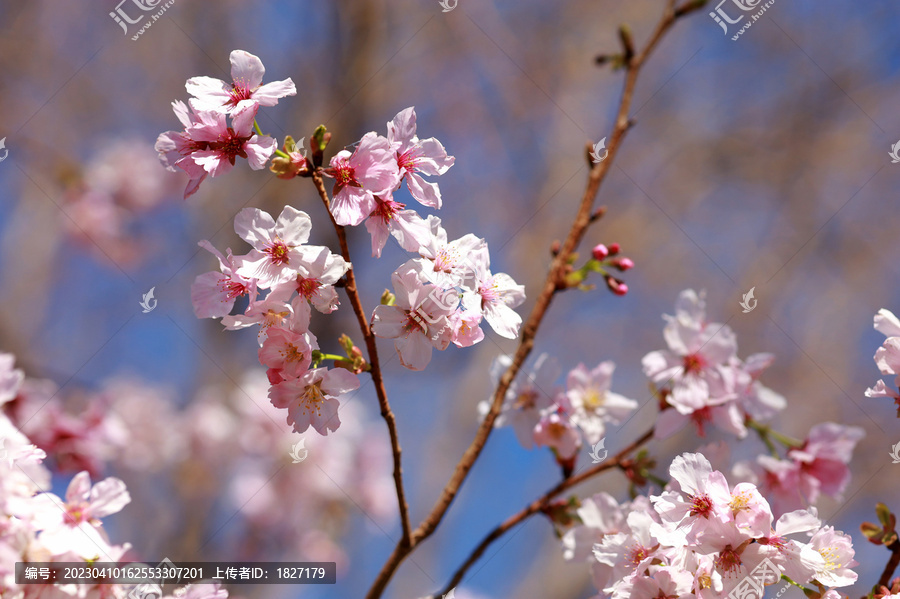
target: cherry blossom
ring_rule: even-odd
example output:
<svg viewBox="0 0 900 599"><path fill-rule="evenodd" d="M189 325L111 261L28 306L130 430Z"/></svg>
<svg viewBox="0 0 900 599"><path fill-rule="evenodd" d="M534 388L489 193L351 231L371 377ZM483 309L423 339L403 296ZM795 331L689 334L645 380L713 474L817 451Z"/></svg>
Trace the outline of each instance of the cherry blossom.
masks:
<svg viewBox="0 0 900 599"><path fill-rule="evenodd" d="M177 100L172 103L173 110L183 126L183 130L179 132L173 131L164 132L158 136L155 146L160 161L167 170L174 172L179 169L187 173L190 179L184 192L184 200L196 193L208 172L192 158L195 153L209 150L210 146L209 142L195 138L189 130L194 127L202 124L201 118L182 102Z"/></svg>
<svg viewBox="0 0 900 599"><path fill-rule="evenodd" d="M568 460L574 457L582 445L580 433L563 408L545 411L533 430L534 441L537 445L551 448L556 456L563 460Z"/></svg>
<svg viewBox="0 0 900 599"><path fill-rule="evenodd" d="M440 219L430 215L427 220L431 234L418 250L421 257L423 275L432 283L443 288L460 287L474 291L476 265L484 262L489 259L487 255L488 249L485 240L470 233L449 243L447 233L440 225Z"/></svg>
<svg viewBox="0 0 900 599"><path fill-rule="evenodd" d="M275 407L288 410L287 420L296 433L304 433L311 425L321 436L337 430L341 423L338 413L340 405L339 397L359 388L359 378L345 369L316 368L307 372L299 378L286 380L271 387L269 396Z"/></svg>
<svg viewBox="0 0 900 599"><path fill-rule="evenodd" d="M672 386L668 401L680 414L687 415L710 406L719 405L737 397L722 367L728 365L735 356L737 348L735 336L728 326L706 321L704 295L688 290L680 294L674 316L666 315L667 324L663 332L669 349L649 353L642 360L645 373L654 383Z"/></svg>
<svg viewBox="0 0 900 599"><path fill-rule="evenodd" d="M548 354L544 353L535 358L533 365L509 386L500 413L494 423L494 427L512 426L517 438L522 446L530 450L533 446L533 430L541 418L542 412L556 405L554 399L556 392L556 381L560 374L558 362ZM513 361L506 355L495 358L490 370L491 378L495 385ZM479 414L482 418L489 411L492 399L487 399L479 403L478 408Z"/></svg>
<svg viewBox="0 0 900 599"><path fill-rule="evenodd" d="M639 406L637 402L610 391L615 364L610 361L600 363L594 370L590 370L582 363L568 373L566 394L573 408L572 420L583 432L588 443L594 445L605 436L605 422L618 424Z"/></svg>
<svg viewBox="0 0 900 599"><path fill-rule="evenodd" d="M239 275L249 278L256 278L260 287L267 288L292 278L301 264L305 263L307 256L303 246L309 238L312 225L308 214L286 205L276 221L267 212L254 208L245 208L235 217L234 224L235 232L254 249L245 256L240 257L240 267L236 270Z"/></svg>
<svg viewBox="0 0 900 599"><path fill-rule="evenodd" d="M292 294L296 293L323 314L328 314L337 309L340 303L334 286L352 266L340 256L332 253L327 247L317 246L305 246L302 260L295 265L297 272L293 277L285 280L274 287L270 296L274 299L288 299Z"/></svg>
<svg viewBox="0 0 900 599"><path fill-rule="evenodd" d="M415 264L410 260L393 273L392 281L396 297L394 305L380 305L375 308L372 318L372 330L376 336L395 339L395 346L403 365L412 370L422 370L430 361L433 347L443 351L450 343L453 333L448 319L455 310L451 297L454 293L422 282Z"/></svg>
<svg viewBox="0 0 900 599"><path fill-rule="evenodd" d="M315 336L308 332L298 332L280 327L272 327L268 331L266 339L258 351L260 363L277 371L283 379L301 377L310 367L312 356L312 351L319 348Z"/></svg>
<svg viewBox="0 0 900 599"><path fill-rule="evenodd" d="M24 372L14 368L15 358L12 354L0 353L0 405L1 405L15 398L24 379Z"/></svg>
<svg viewBox="0 0 900 599"><path fill-rule="evenodd" d="M191 299L195 315L199 318L218 318L228 315L232 310L236 299L245 295L250 297L251 301L256 299L257 291L256 287L257 283L256 279L248 279L237 274L238 262L232 254L230 248L226 250L227 256L224 256L207 241L202 239L198 245L216 256L219 262L221 272L212 271L198 276L191 287Z"/></svg>
<svg viewBox="0 0 900 599"><path fill-rule="evenodd" d="M193 142L205 142L209 149L198 149L191 152L190 159L212 177L228 173L234 165L237 157L246 158L252 170L260 170L264 167L277 146L277 140L271 137L257 135L252 128L259 106L255 101L243 100L230 115L231 123L229 127L227 114L214 111L199 111L196 122L186 128L186 133ZM191 176L192 172L180 164L183 169Z"/></svg>
<svg viewBox="0 0 900 599"><path fill-rule="evenodd" d="M266 70L258 57L243 50L233 50L230 55L232 81L230 84L218 79L206 76L199 76L188 79L186 83L186 91L196 99L191 102L198 110L206 110L221 111L229 113L235 111L242 101L253 100L261 106L275 106L280 98L296 95L296 87L290 78L284 80L261 84Z"/></svg>
<svg viewBox="0 0 900 599"><path fill-rule="evenodd" d="M399 172L396 162L393 158L392 146L388 139L371 132L363 136L354 152L343 150L337 153L330 161L330 168L324 171L335 180L330 208L336 223L343 226L357 226L376 210L375 196L391 193L397 186L399 181Z"/></svg>
<svg viewBox="0 0 900 599"><path fill-rule="evenodd" d="M420 140L416 134L416 114L413 106L398 113L388 125L387 138L396 153L396 162L401 174L405 178L411 195L420 203L431 208L440 209L442 201L438 184L424 181L419 173L431 176L443 175L454 163L455 158L448 155L442 144L435 138Z"/></svg>
<svg viewBox="0 0 900 599"><path fill-rule="evenodd" d="M504 273L492 274L489 269L489 265L486 260L475 265L473 290L464 292L462 303L465 309L482 314L497 334L506 338L513 339L517 337L523 319L513 310L525 301L524 286L518 284L508 275Z"/></svg>
<svg viewBox="0 0 900 599"><path fill-rule="evenodd" d="M405 204L393 201L391 194L375 197L375 207L366 221L366 227L372 238L372 257L380 257L389 235L393 236L398 242L402 249L412 252L418 251L419 247L429 241L431 234L428 224L413 210L404 210Z"/></svg>

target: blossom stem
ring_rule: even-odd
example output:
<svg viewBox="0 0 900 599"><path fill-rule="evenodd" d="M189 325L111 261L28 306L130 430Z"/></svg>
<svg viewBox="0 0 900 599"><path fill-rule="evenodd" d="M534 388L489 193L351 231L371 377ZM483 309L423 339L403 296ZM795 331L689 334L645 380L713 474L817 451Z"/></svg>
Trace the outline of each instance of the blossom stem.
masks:
<svg viewBox="0 0 900 599"><path fill-rule="evenodd" d="M255 132L262 138L265 134L261 130L257 122L254 118L254 122L253 124ZM285 152L275 147L274 153L278 156L285 158L290 158L290 156Z"/></svg>
<svg viewBox="0 0 900 599"><path fill-rule="evenodd" d="M396 420L389 403L380 366L375 337L370 326L357 289L353 268L347 269L345 289L356 317L367 348L370 371L376 391L382 416L386 422L390 436L393 458L393 472L403 535L397 546L405 548L412 546L412 536L409 518L409 511L403 483L401 458L402 452L397 431ZM315 171L311 177L336 231L344 260L351 264L350 255L344 227L336 223L330 210L330 200L320 171Z"/></svg>
<svg viewBox="0 0 900 599"><path fill-rule="evenodd" d="M472 442L461 457L435 505L413 533L408 544L404 546L406 539L401 539L379 573L366 595L366 599L377 599L381 597L390 580L404 559L423 541L434 533L455 498L473 465L480 455L490 435L508 389L533 349L536 335L553 298L565 285L566 270L570 257L582 240L587 230L598 218L592 208L601 186L611 168L625 135L632 125L629 115L632 105L638 76L644 64L664 35L678 19L702 7L704 3L692 0L676 8L676 0L667 0L664 13L643 49L629 58L623 66L625 73L623 88L606 160L591 165L587 184L582 196L576 217L566 238L553 260L541 291L527 320L522 328L518 347L509 368L502 376L492 398L492 404L479 427ZM577 476L565 480L577 480ZM589 153L592 146L587 144Z"/></svg>
<svg viewBox="0 0 900 599"><path fill-rule="evenodd" d="M602 472L619 467L625 458L648 442L653 437L653 427L638 439L618 453L611 459L573 476L563 481L534 501L521 511L515 514L493 529L470 554L466 560L456 571L451 579L436 596L442 596L459 584L465 574L484 553L490 545L508 531L524 521L531 516L542 511L554 498L570 488Z"/></svg>

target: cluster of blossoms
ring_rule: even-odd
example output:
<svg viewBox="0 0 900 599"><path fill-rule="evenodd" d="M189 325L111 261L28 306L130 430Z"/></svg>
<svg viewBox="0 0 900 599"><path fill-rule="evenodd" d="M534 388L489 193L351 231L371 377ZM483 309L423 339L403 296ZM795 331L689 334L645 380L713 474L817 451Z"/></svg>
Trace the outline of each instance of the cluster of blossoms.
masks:
<svg viewBox="0 0 900 599"><path fill-rule="evenodd" d="M703 437L707 425L711 424L740 438L746 437L748 419L758 422L767 421L784 409L786 402L784 398L758 382L759 376L774 362L772 354L755 354L744 360L738 359L736 335L727 325L706 321L705 294L686 289L680 294L675 307L675 315L665 315L664 337L669 349L650 352L642 360L644 373L656 385L664 404L655 429L656 438L665 438L690 423L694 424L699 435Z"/></svg>
<svg viewBox="0 0 900 599"><path fill-rule="evenodd" d="M181 101L173 101L174 112L183 126L183 131L169 131L159 135L155 147L164 166L170 171L183 170L190 178L183 197L193 195L207 176L214 177L227 173L234 165L237 157L246 158L253 170L263 169L278 145L274 138L254 132L256 114L261 106L276 106L279 98L296 95L296 87L290 78L266 84L261 83L266 70L259 58L243 50L234 50L230 56L232 82L228 83L211 77L193 77L186 82L186 90L192 96L187 105Z"/></svg>
<svg viewBox="0 0 900 599"><path fill-rule="evenodd" d="M900 393L893 388L900 388L900 321L892 312L881 308L874 318L874 328L887 337L883 344L876 352L874 357L876 364L883 375L895 375L892 387L885 384L883 380L878 380L875 386L866 390L866 396L871 398L880 397L892 397L897 405L898 417L900 417Z"/></svg>
<svg viewBox="0 0 900 599"><path fill-rule="evenodd" d="M632 501L621 505L611 496L603 492L583 501L577 511L579 523L561 537L566 560L590 562L598 598L657 597L688 599L712 599L729 596L760 568L772 568L775 573L764 582L771 585L785 575L798 585L815 585L817 598L838 599L841 595L833 589L850 585L856 581L854 550L849 536L821 523L814 508L796 510L782 514L776 519L768 503L754 484L744 482L731 486L722 473L714 469L701 453L686 453L674 459L668 471L672 479L660 495L638 496Z"/></svg>
<svg viewBox="0 0 900 599"><path fill-rule="evenodd" d="M393 517L391 459L387 445L371 441L384 431L365 416L362 406L355 402L342 408L342 435L305 438L301 444L306 457L301 465L288 467L298 439L275 406L266 401L270 382L262 370L249 371L237 379L237 388L204 387L184 409L178 409L168 392L138 380L112 379L96 392L62 394L52 382L24 377L9 354L0 354L0 419L25 436L7 435L5 424L0 435L14 458L23 437L35 445L34 453L44 457L39 472L59 471L77 473L81 485L86 477L99 478L111 470L139 492L132 499L134 513L152 513L158 510L157 501L171 498L158 496L149 489L175 487L178 496L192 497L191 505L220 505L239 514L241 525L229 531L230 546L240 547L245 554L214 554L209 547L203 557L230 560L279 559L289 547L299 559L335 561L341 573L350 567L339 541L350 517L361 509L372 519L387 527ZM141 536L155 539L155 546L172 546L181 542L184 532L177 519L155 522L152 534L145 530ZM0 572L12 572L15 561L0 549ZM25 470L37 485L48 488L49 474L37 476ZM79 402L82 414L73 416L65 408ZM197 514L182 514L182 519L202 519L202 507ZM302 496L304 501L285 503L282 498ZM219 527L215 522L206 522L211 534Z"/></svg>
<svg viewBox="0 0 900 599"><path fill-rule="evenodd" d="M27 599L41 597L91 599L109 598L124 599L132 589L124 585L79 584L17 585L15 581L15 562L80 562L99 561L117 562L128 558L131 544L112 544L104 528L102 519L120 511L132 500L122 480L111 477L92 485L88 471L78 472L70 481L64 499L50 492L51 472L43 463L46 453L23 434L4 412L0 412L0 437L4 457L0 462L0 517L4 525L0 528L0 595L14 599ZM13 356L0 353L0 409L16 400L25 381L23 372L13 368ZM194 599L227 599L227 592L213 584L199 584L180 589L180 595Z"/></svg>
<svg viewBox="0 0 900 599"><path fill-rule="evenodd" d="M337 309L339 302L334 286L351 265L324 246L306 245L312 226L309 215L286 205L277 221L267 213L255 208L244 208L235 219L235 232L253 248L246 255L234 256L229 248L224 256L205 240L199 243L218 258L220 270L199 275L192 286L191 295L197 317L221 318L227 330L236 330L258 325L259 360L268 370L271 401L277 406L288 410L288 421L299 434L311 427L324 436L341 426L338 415L339 397L359 387L359 379L352 371L340 369L314 368L314 354L319 347L315 336L309 329L312 308L326 315ZM243 313L231 315L236 299L246 295L249 301ZM269 290L263 298L260 290Z"/></svg>
<svg viewBox="0 0 900 599"><path fill-rule="evenodd" d="M555 384L561 372L557 362L547 354L540 354L523 379L514 381L507 391L500 413L495 421L495 427L511 426L521 444L530 450L534 445L550 447L562 467L570 472L583 440L592 446L597 446L605 437L607 424L620 424L639 406L636 401L611 391L614 362L606 361L591 369L581 363L567 374L565 388ZM493 362L490 375L496 384L510 365L511 359L502 355ZM490 410L490 399L479 403L479 412L482 417Z"/></svg>
<svg viewBox="0 0 900 599"><path fill-rule="evenodd" d="M836 599L840 596L833 588L848 586L856 581L854 552L849 536L821 524L814 505L823 494L839 500L851 477L849 465L856 444L864 435L862 428L830 423L815 424L804 441L794 440L761 424L786 406L785 399L757 382L760 374L773 360L768 354L758 354L743 361L737 357L736 337L728 327L707 321L703 295L690 290L680 293L674 316L665 316L667 349L650 353L643 358L644 373L655 383L661 411L655 425L655 437L667 437L690 421L702 437L708 422L742 438L753 428L772 452L751 462L738 462L731 468L733 487L700 451L676 457L669 469L671 479L658 495L639 496L622 506L604 492L579 503L574 517L553 519L561 524L579 523L561 536L565 559L590 562L599 597L652 597L709 599L727 596L760 567L775 569L767 585L785 576L798 585L815 585L814 597ZM516 386L503 415L514 423L523 440L529 427L535 427L534 440L539 441L537 415L542 407L564 404L540 390L551 389L557 374L542 355L528 384ZM654 478L647 471L654 463L649 460L647 469L625 474L639 487ZM586 376L587 370L570 372L567 409L577 415L579 406L571 391L573 375ZM708 449L724 469L727 465L727 445ZM779 456L772 438L787 446L784 457ZM520 408L528 403L539 407L529 414ZM603 364L594 371L594 378L603 371Z"/></svg>

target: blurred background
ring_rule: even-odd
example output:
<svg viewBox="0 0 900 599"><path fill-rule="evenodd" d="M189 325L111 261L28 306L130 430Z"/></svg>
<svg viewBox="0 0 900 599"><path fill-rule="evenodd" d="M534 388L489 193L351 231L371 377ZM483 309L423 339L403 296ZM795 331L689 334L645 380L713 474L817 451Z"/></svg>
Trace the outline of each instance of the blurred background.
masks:
<svg viewBox="0 0 900 599"><path fill-rule="evenodd" d="M193 316L189 288L195 277L218 266L198 240L243 253L248 249L233 232L232 217L247 205L277 214L289 203L314 217L313 243L338 246L310 181L284 181L241 164L225 177L206 180L195 197L181 200L187 177L165 172L151 150L159 132L180 128L169 103L186 97L184 80L199 74L228 79L230 50L245 49L264 60L267 82L292 77L299 93L260 113L260 127L278 139L307 136L321 123L334 133L331 153L384 126L402 108L416 106L419 137L439 137L457 164L439 180L445 204L440 216L452 239L471 232L489 241L494 269L524 283L529 300L518 311L526 317L547 271L550 244L567 233L586 180L585 144L610 135L623 75L593 63L595 55L618 51L617 26L627 22L641 48L663 10L663 0L578 0L566 2L463 0L446 14L437 1L177 1L135 41L109 15L117 2L2 1L0 11L0 134L9 152L0 169L0 350L12 353L30 378L32 435L45 433L42 407L56 410L46 442L59 469L58 492L79 468L125 479L134 502L108 521L115 542L131 542L138 559L339 561L336 586L232 588L235 597L361 598L398 538L386 430L370 383L341 411L342 429L325 439L307 433L310 460L293 465L287 454L297 439L268 404L253 332L230 332ZM819 421L863 426L844 501L822 500L819 513L827 523L854 536L862 595L878 579L888 552L865 541L858 529L880 499L896 510L900 469L887 454L900 437L894 404L862 395L879 376L871 357L884 338L871 328L878 308L900 309L900 214L896 208L900 169L887 154L899 137L900 6L889 1L779 0L735 42L702 10L681 22L668 34L640 76L632 114L636 121L598 199L610 212L589 234L585 244L618 242L637 265L626 277L629 294L567 292L555 300L534 349L554 356L564 370L612 359L618 364L613 389L645 406L606 438L612 453L650 426L656 413L639 362L645 353L663 347L662 322L682 288L706 289L709 316L737 331L740 357L767 350L778 357L762 381L790 401L778 428L800 439ZM428 512L477 427L476 404L490 393L489 365L516 345L490 333L477 347L437 353L424 373L402 369L389 340L379 344L404 451L404 469L414 524ZM509 428L494 434L439 530L401 567L385 596L406 599L437 591L487 531L555 484L561 475L548 450L522 450ZM586 598L593 595L586 566L565 563L550 523L536 516L492 546L459 587L457 597ZM354 229L350 248L364 303L370 311L406 254L391 241L380 260L371 259L367 232ZM335 351L341 332L360 340L347 301L333 317L312 320L323 351ZM688 429L652 449L663 473L672 456L698 446ZM623 477L611 474L578 487L581 497L603 489L626 499ZM731 444L733 459L755 456L763 446L751 437ZM752 286L760 304L748 315L737 304ZM143 314L138 302L153 287L159 307Z"/></svg>

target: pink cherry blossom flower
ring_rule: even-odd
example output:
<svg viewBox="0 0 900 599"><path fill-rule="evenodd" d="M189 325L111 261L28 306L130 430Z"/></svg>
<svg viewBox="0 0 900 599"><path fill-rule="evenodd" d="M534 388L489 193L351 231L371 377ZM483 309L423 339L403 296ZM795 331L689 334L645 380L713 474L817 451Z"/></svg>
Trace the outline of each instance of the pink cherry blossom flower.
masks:
<svg viewBox="0 0 900 599"><path fill-rule="evenodd" d="M430 215L427 220L431 233L426 243L422 243L418 251L421 257L423 275L432 283L443 288L460 287L474 291L476 282L475 277L476 265L489 260L486 241L472 234L468 234L449 243L447 233L440 225L440 219Z"/></svg>
<svg viewBox="0 0 900 599"><path fill-rule="evenodd" d="M584 364L580 364L568 374L566 395L573 408L572 421L584 432L587 443L594 445L605 436L605 422L618 424L639 406L637 402L610 391L615 364L610 361L602 362L591 371Z"/></svg>
<svg viewBox="0 0 900 599"><path fill-rule="evenodd" d="M593 545L600 542L605 534L613 534L626 531L625 515L618 503L612 496L605 492L601 492L581 501L581 505L576 511L581 523L569 529L562 537L563 557L568 561L585 561L591 559Z"/></svg>
<svg viewBox="0 0 900 599"><path fill-rule="evenodd" d="M278 297L273 298L271 292L265 299L252 302L248 307L244 314L228 315L221 320L227 330L237 330L259 324L260 329L258 337L260 347L264 343L270 328L275 327L287 328L297 332L304 332L308 330L311 314L309 303L303 298L298 296L289 304L285 303Z"/></svg>
<svg viewBox="0 0 900 599"><path fill-rule="evenodd" d="M620 581L628 574L641 571L655 559L659 557L660 544L652 532L652 526L655 522L653 514L642 511L633 511L626 516L627 532L605 535L600 543L596 544L593 549L594 558L600 563L600 572L595 572L595 578L604 579L613 583ZM604 592L613 592L613 587L607 587Z"/></svg>
<svg viewBox="0 0 900 599"><path fill-rule="evenodd" d="M818 531L821 526L821 522L816 515L814 509L811 511L803 509L783 514L775 524L772 531L757 541L769 548L768 558L777 564L784 574L796 582L803 584L812 580L818 571L826 566L825 560L820 553L807 544L788 537L788 535L804 533L809 536Z"/></svg>
<svg viewBox="0 0 900 599"><path fill-rule="evenodd" d="M824 558L825 565L820 567L815 576L815 580L827 587L842 587L851 585L856 582L858 574L849 569L859 564L853 558L855 554L850 536L838 531L829 525L822 528L811 537L809 545Z"/></svg>
<svg viewBox="0 0 900 599"><path fill-rule="evenodd" d="M478 264L474 276L474 290L465 292L463 296L463 306L468 310L483 314L484 318L497 334L508 339L517 338L522 318L513 310L525 301L524 286L518 284L506 273L491 274L487 264Z"/></svg>
<svg viewBox="0 0 900 599"><path fill-rule="evenodd" d="M375 308L372 318L372 330L376 336L395 339L395 346L403 365L412 370L422 370L430 361L433 347L443 351L450 343L453 332L448 319L456 308L452 304L453 291L444 290L432 285L426 285L420 280L416 266L410 260L393 273L392 281L396 298L393 306L380 305Z"/></svg>
<svg viewBox="0 0 900 599"><path fill-rule="evenodd" d="M852 475L848 466L855 446L865 436L865 432L861 427L846 426L834 423L821 423L812 428L802 448L789 450L788 457L800 465L800 490L806 496L810 503L815 503L820 492L839 500Z"/></svg>
<svg viewBox="0 0 900 599"><path fill-rule="evenodd" d="M568 416L565 411L551 409L544 412L533 430L534 441L537 445L551 448L558 457L564 460L568 460L574 457L582 445L580 433Z"/></svg>
<svg viewBox="0 0 900 599"><path fill-rule="evenodd" d="M522 446L527 449L533 448L533 430L540 420L542 412L554 405L554 397L556 393L556 380L560 374L559 364L546 353L542 353L535 360L532 366L520 374L508 388L500 413L494 423L495 428L512 426L517 438ZM496 358L492 364L490 373L494 387L513 361L507 356L503 355ZM479 403L478 410L481 419L490 410L492 397Z"/></svg>
<svg viewBox="0 0 900 599"><path fill-rule="evenodd" d="M352 266L340 256L332 253L327 247L317 246L304 246L303 259L295 264L297 271L295 275L274 287L270 295L274 298L282 298L286 300L295 292L322 313L327 314L336 310L340 303L334 286Z"/></svg>
<svg viewBox="0 0 900 599"><path fill-rule="evenodd" d="M458 309L450 316L450 322L453 334L452 338L452 342L459 347L469 347L484 340L484 332L480 325L483 316L476 312Z"/></svg>
<svg viewBox="0 0 900 599"><path fill-rule="evenodd" d="M399 181L399 171L393 156L391 143L385 138L371 132L364 135L354 153L344 150L337 153L330 161L330 167L324 172L335 179L330 209L336 223L343 226L357 226L376 209L375 196L391 193L397 186Z"/></svg>
<svg viewBox="0 0 900 599"><path fill-rule="evenodd" d="M375 197L375 207L366 221L366 227L372 238L372 256L379 258L390 234L398 241L401 248L410 252L417 252L420 246L428 242L431 236L428 224L413 210L404 210L406 205L393 201L391 194Z"/></svg>
<svg viewBox="0 0 900 599"><path fill-rule="evenodd" d="M269 394L270 400L275 407L289 410L287 420L296 433L304 433L311 425L320 435L327 436L329 431L335 432L341 424L338 412L340 405L339 398L345 394L358 389L360 384L357 376L344 369L338 368L330 370L326 368L319 368L308 371L299 378L287 380L271 387Z"/></svg>
<svg viewBox="0 0 900 599"><path fill-rule="evenodd" d="M236 272L241 276L258 279L260 287L267 288L292 278L297 274L300 265L305 263L307 259L303 246L309 238L312 225L310 218L307 214L288 205L284 207L276 222L267 212L254 208L245 208L235 217L234 224L235 232L254 248L246 256L240 257L240 265Z"/></svg>
<svg viewBox="0 0 900 599"><path fill-rule="evenodd" d="M435 138L420 140L416 134L416 116L414 108L410 107L398 113L388 125L387 138L395 150L397 164L401 174L405 177L410 194L420 203L431 208L440 209L442 204L440 190L436 183L426 182L419 173L431 176L443 175L454 163L455 158L448 155L441 143Z"/></svg>
<svg viewBox="0 0 900 599"><path fill-rule="evenodd" d="M36 497L32 508L36 528L41 529L40 542L53 556L72 552L84 559L100 558L109 559L107 551L112 549L101 527L101 518L118 512L132 500L122 481L115 478L108 478L92 486L88 472L81 472L75 476L69 484L64 502L51 493L44 493Z"/></svg>
<svg viewBox="0 0 900 599"><path fill-rule="evenodd" d="M211 245L209 241L201 240L199 245L216 256L219 262L221 272L213 271L197 276L191 287L191 298L195 315L199 318L218 318L228 315L231 311L237 298L247 295L252 301L256 299L257 292L255 279L248 279L236 273L237 261L232 254L230 248L226 250L227 256L223 255Z"/></svg>
<svg viewBox="0 0 900 599"><path fill-rule="evenodd" d="M242 101L252 100L263 106L275 106L280 98L296 95L296 87L291 79L262 84L265 69L259 57L242 50L233 50L230 55L232 84L214 78L205 76L194 77L186 81L186 91L197 99L193 102L199 110L213 110L227 112L233 112Z"/></svg>
<svg viewBox="0 0 900 599"><path fill-rule="evenodd" d="M259 136L252 130L259 104L251 100L246 100L239 103L231 115L231 126L228 126L226 113L212 111L199 111L197 122L186 128L186 133L194 141L208 143L208 149L194 150L189 157L213 178L226 173L234 166L237 157L246 158L251 168L257 170L263 169L277 146L277 140L268 136Z"/></svg>
<svg viewBox="0 0 900 599"><path fill-rule="evenodd" d="M160 161L167 170L174 172L179 168L188 174L190 179L184 193L185 199L194 194L208 174L203 167L193 160L194 153L208 150L210 146L209 142L195 139L188 130L193 127L202 123L199 117L181 101L174 101L172 105L176 116L184 127L181 132L171 131L164 132L158 136L155 146Z"/></svg>
<svg viewBox="0 0 900 599"><path fill-rule="evenodd" d="M686 415L709 406L722 404L736 398L736 394L723 367L728 365L736 355L737 347L734 333L725 325L706 322L704 295L688 290L681 293L677 302L675 316L664 315L667 322L664 333L669 349L649 353L642 360L645 374L655 383L672 387L667 401L682 414Z"/></svg>
<svg viewBox="0 0 900 599"><path fill-rule="evenodd" d="M308 370L311 363L312 351L319 348L315 336L309 332L299 332L280 327L273 327L269 329L265 341L258 351L260 363L269 368L277 370L283 379L300 377Z"/></svg>

